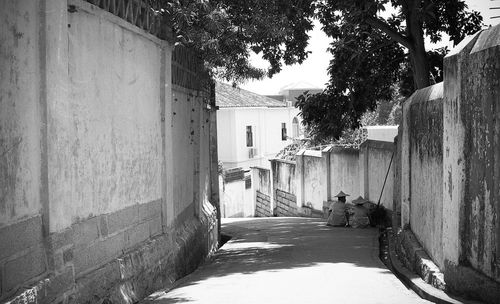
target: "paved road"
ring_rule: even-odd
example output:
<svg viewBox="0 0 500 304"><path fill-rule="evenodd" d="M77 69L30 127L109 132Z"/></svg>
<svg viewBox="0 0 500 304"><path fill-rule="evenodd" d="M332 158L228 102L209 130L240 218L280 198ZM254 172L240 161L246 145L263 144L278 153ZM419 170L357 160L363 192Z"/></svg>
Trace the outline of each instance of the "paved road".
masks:
<svg viewBox="0 0 500 304"><path fill-rule="evenodd" d="M260 219L238 219L226 221L223 225L223 232L233 235L233 239L224 245L212 260L181 281L176 288L167 293L160 292L153 295L154 300L146 302L155 304L184 303L288 303L315 303L428 303L406 288L384 265L378 258L378 231L374 229L357 229L328 227L323 220L302 218L262 218Z"/></svg>

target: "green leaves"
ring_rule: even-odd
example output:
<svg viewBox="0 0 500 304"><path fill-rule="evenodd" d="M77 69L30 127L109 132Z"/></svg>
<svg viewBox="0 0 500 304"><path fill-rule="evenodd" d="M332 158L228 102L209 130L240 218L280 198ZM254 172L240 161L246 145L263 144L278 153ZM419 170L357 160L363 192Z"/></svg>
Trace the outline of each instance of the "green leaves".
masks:
<svg viewBox="0 0 500 304"><path fill-rule="evenodd" d="M268 1L254 0L180 0L170 1L164 0L165 12L172 21L177 43L198 50L212 76L235 82L240 82L246 79L255 78L260 79L266 75L271 76L280 71L283 64L301 63L306 59L308 54L305 50L308 38L307 31L312 30L312 19L315 7L312 0L297 0L293 1L281 0ZM258 69L250 64L249 59L251 50L260 54L270 63L270 68L266 70Z"/></svg>
<svg viewBox="0 0 500 304"><path fill-rule="evenodd" d="M333 39L330 50L332 57L328 70L330 77L327 89L321 94L301 97L298 104L305 123L317 141L336 139L342 135L342 131L358 127L361 116L367 111L373 110L377 105L394 99L396 86L402 96L409 96L414 90L442 80L442 60L448 49L426 51L424 47L424 34L434 42L441 40L443 34L448 34L454 43L460 42L464 37L477 31L481 28L482 19L478 12L469 12L463 0L323 0L318 3L318 15L326 34ZM381 18L379 13L384 11L388 6L396 10L391 16L385 19Z"/></svg>

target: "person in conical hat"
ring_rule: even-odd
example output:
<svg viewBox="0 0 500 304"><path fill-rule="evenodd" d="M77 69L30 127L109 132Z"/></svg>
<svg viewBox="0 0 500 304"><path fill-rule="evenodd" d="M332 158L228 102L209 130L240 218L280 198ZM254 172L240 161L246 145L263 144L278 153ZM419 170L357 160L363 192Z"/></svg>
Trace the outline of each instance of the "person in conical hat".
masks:
<svg viewBox="0 0 500 304"><path fill-rule="evenodd" d="M354 228L363 228L368 227L370 223L368 215L369 210L362 205L368 201L361 196L359 196L359 197L351 202L355 205L354 206L352 212L352 214L349 218L349 224Z"/></svg>
<svg viewBox="0 0 500 304"><path fill-rule="evenodd" d="M328 218L327 225L332 226L339 227L343 227L347 225L346 206L345 201L346 203L346 196L350 196L347 194L342 191L341 191L334 197L338 197L338 201L334 203L329 207L331 211Z"/></svg>
<svg viewBox="0 0 500 304"><path fill-rule="evenodd" d="M345 193L342 191L341 191L334 197L340 198L338 199L343 198L344 200L345 201L346 196L350 196L350 195Z"/></svg>

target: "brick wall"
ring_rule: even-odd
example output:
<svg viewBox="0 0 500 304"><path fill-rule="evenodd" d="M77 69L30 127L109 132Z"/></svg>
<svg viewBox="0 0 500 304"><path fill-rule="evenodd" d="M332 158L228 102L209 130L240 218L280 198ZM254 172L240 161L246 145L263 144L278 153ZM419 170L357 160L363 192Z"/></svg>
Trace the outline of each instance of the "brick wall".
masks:
<svg viewBox="0 0 500 304"><path fill-rule="evenodd" d="M47 261L44 247L43 246L42 225L40 216L36 216L12 225L4 227L0 229L0 271L0 283L0 297L15 292L15 288L24 282L32 280L46 274L47 266Z"/></svg>
<svg viewBox="0 0 500 304"><path fill-rule="evenodd" d="M256 203L255 216L258 217L269 217L272 215L271 210L271 200L270 196L263 193L257 190L256 193Z"/></svg>
<svg viewBox="0 0 500 304"><path fill-rule="evenodd" d="M201 219L186 215L186 219L175 223L172 227L164 228L162 234L161 215L161 201L154 201L146 204L136 205L114 213L97 216L75 224L63 232L51 235L49 239L52 249L48 260L54 270L29 288L25 289L8 303L14 304L43 303L50 303L64 300L68 303L93 303L106 298L113 303L128 303L126 298L135 303L145 295L158 289L170 286L174 281L191 272L203 261L204 257L213 252L217 243L217 215L215 209L206 205ZM37 219L33 219L20 224L23 232L15 236L23 241L11 240L11 244L26 247L24 255L9 259L4 264L4 272L10 280L3 279L3 288L8 290L34 276L44 274L46 267L45 250L37 245L37 233L33 233ZM5 236L0 230L0 237Z"/></svg>
<svg viewBox="0 0 500 304"><path fill-rule="evenodd" d="M288 192L283 191L278 189L276 189L276 196L275 200L276 206L276 212L277 216L297 216L297 209L296 196Z"/></svg>

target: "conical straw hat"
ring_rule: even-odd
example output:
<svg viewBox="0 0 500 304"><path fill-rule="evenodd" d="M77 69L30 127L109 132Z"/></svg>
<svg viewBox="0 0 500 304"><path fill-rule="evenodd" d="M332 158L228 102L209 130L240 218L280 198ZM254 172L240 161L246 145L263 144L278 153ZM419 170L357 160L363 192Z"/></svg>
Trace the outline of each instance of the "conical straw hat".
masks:
<svg viewBox="0 0 500 304"><path fill-rule="evenodd" d="M352 203L356 205L361 204L362 204L368 201L368 200L365 199L361 196L359 196L359 197L352 201Z"/></svg>
<svg viewBox="0 0 500 304"><path fill-rule="evenodd" d="M342 191L341 191L334 197L343 197L350 196L350 195L345 193Z"/></svg>

